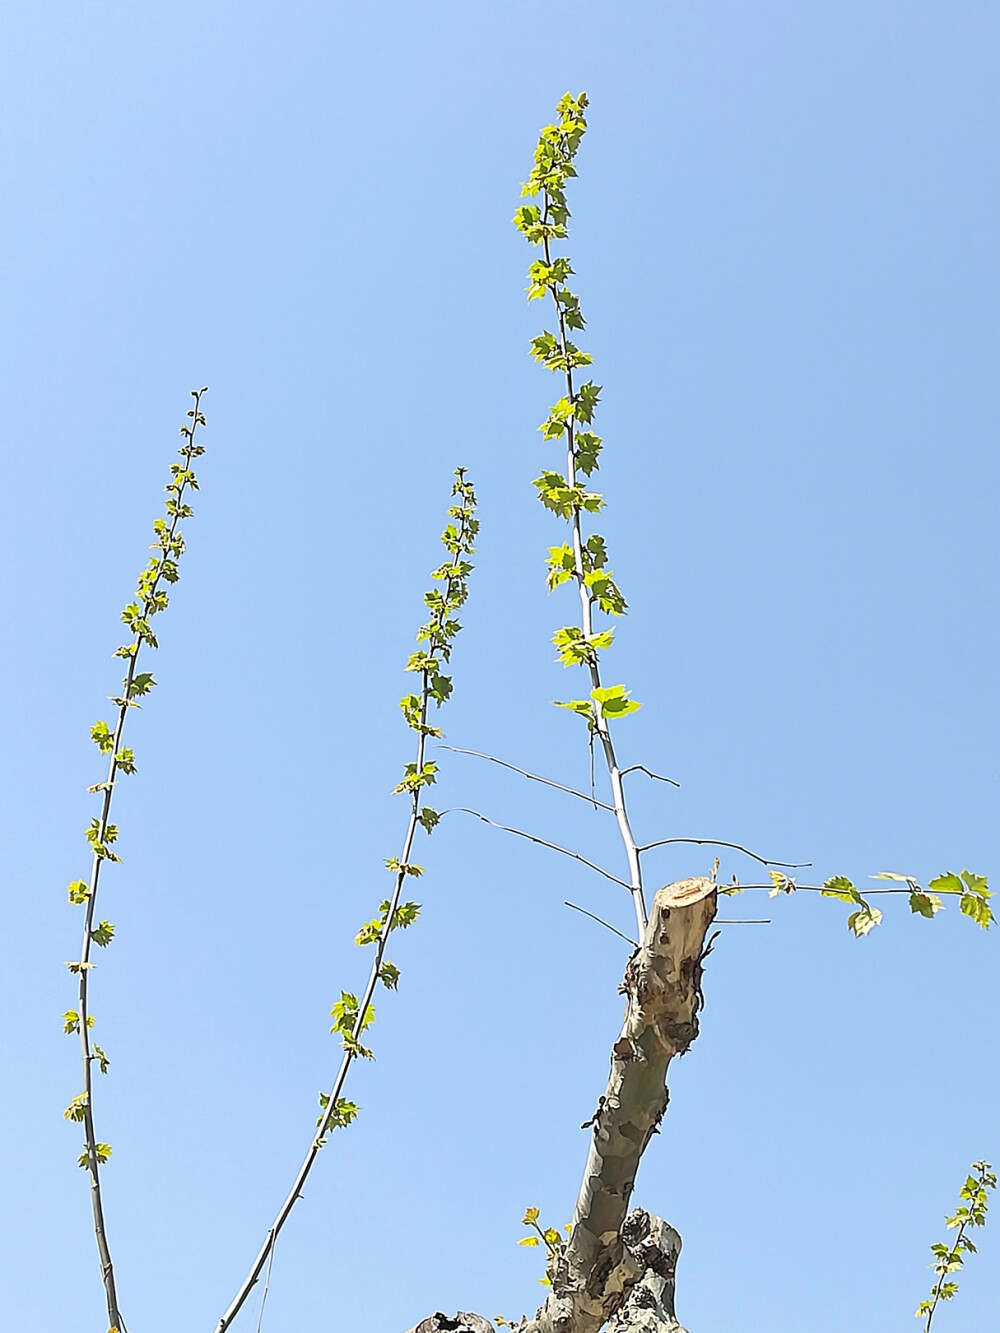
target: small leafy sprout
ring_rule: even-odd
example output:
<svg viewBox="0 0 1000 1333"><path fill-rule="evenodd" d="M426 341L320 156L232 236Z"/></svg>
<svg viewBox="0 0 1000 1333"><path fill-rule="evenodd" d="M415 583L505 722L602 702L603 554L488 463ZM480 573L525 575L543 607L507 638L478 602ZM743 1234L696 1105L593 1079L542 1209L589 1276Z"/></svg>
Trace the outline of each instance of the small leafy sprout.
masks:
<svg viewBox="0 0 1000 1333"><path fill-rule="evenodd" d="M112 1149L110 1145L103 1143L96 1143L93 1148L93 1154L98 1164L105 1165L112 1155ZM90 1150L86 1150L78 1157L78 1165L82 1168L87 1168L90 1164L91 1158L91 1154Z"/></svg>
<svg viewBox="0 0 1000 1333"><path fill-rule="evenodd" d="M989 1201L987 1192L996 1188L996 1176L988 1162L981 1160L972 1164L965 1183L960 1192L961 1203L954 1214L946 1219L947 1228L958 1231L953 1244L938 1243L931 1246L935 1261L932 1267L938 1278L928 1298L921 1302L914 1316L925 1320L923 1333L930 1333L933 1318L939 1302L953 1299L958 1290L958 1283L949 1276L963 1268L965 1253L976 1253L976 1247L967 1234L970 1228L985 1226Z"/></svg>
<svg viewBox="0 0 1000 1333"><path fill-rule="evenodd" d="M359 1107L352 1102L345 1099L337 1099L330 1115L328 1128L345 1128L351 1124L359 1112ZM318 1128L322 1125L327 1109L330 1105L329 1093L319 1092L319 1105L322 1111L316 1122Z"/></svg>
<svg viewBox="0 0 1000 1333"><path fill-rule="evenodd" d="M552 1227L542 1228L538 1222L540 1211L537 1207L528 1207L522 1220L522 1225L532 1228L534 1233L522 1238L517 1244L524 1247L538 1247L540 1242L545 1245L547 1256L546 1276L538 1280L542 1285L551 1286L559 1264L565 1253L567 1241L557 1229ZM571 1230L571 1226L567 1225L564 1229L568 1234Z"/></svg>
<svg viewBox="0 0 1000 1333"><path fill-rule="evenodd" d="M115 928L113 924L103 919L98 926L92 928L91 933L91 937L98 946L105 947L110 943L114 935Z"/></svg>
<svg viewBox="0 0 1000 1333"><path fill-rule="evenodd" d="M779 870L769 870L769 876L774 886L768 896L774 898L780 894L792 894L797 888L796 881Z"/></svg>
<svg viewBox="0 0 1000 1333"><path fill-rule="evenodd" d="M63 1015L64 1025L64 1033L68 1034L80 1032L80 1022L79 1015L76 1010L71 1010L66 1011ZM88 1028L93 1027L95 1020L92 1015L88 1015L86 1020Z"/></svg>
<svg viewBox="0 0 1000 1333"><path fill-rule="evenodd" d="M76 1122L83 1122L86 1118L89 1101L89 1094L83 1093L73 1099L64 1112L64 1118Z"/></svg>
<svg viewBox="0 0 1000 1333"><path fill-rule="evenodd" d="M335 1020L330 1029L331 1033L340 1033L343 1049L353 1055L369 1059L374 1059L372 1051L361 1044L359 1038L375 1021L375 1009L369 1002L362 1016L358 997L351 993L342 991L340 1001L336 1002L329 1013Z"/></svg>

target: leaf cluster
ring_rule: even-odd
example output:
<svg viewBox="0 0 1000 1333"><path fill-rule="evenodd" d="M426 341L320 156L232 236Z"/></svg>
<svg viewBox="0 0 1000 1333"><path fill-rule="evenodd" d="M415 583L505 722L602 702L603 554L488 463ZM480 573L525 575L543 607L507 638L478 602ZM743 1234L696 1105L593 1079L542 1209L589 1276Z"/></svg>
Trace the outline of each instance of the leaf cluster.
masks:
<svg viewBox="0 0 1000 1333"><path fill-rule="evenodd" d="M959 1289L958 1284L951 1275L962 1269L965 1255L976 1253L976 1247L968 1234L969 1229L986 1225L990 1190L996 1189L996 1176L988 1162L981 1160L973 1163L960 1193L961 1202L955 1213L946 1218L946 1227L957 1232L952 1244L941 1242L931 1245L934 1261L932 1268L938 1278L929 1297L920 1303L914 1317L925 1319L924 1333L929 1333L938 1302L952 1300Z"/></svg>
<svg viewBox="0 0 1000 1333"><path fill-rule="evenodd" d="M205 451L195 440L197 429L206 423L199 404L206 389L193 392L194 404L181 431L184 442L180 450L181 462L171 464L164 516L154 520L153 555L138 577L134 598L122 609L121 618L133 636L113 654L127 663L121 694L110 699L119 711L114 726L100 719L90 728L90 738L109 763L107 777L87 789L101 797L100 815L92 818L85 832L92 856L90 883L78 879L68 884L68 902L86 909L81 958L66 965L79 979L79 1007L63 1013L63 1032L80 1035L84 1073L84 1091L64 1111L65 1119L85 1125L85 1145L77 1163L91 1173L92 1187L100 1194L99 1168L108 1162L113 1152L109 1144L97 1141L94 1132L91 1093L91 1070L95 1061L102 1075L108 1072L110 1061L103 1047L89 1040L95 1017L89 1012L89 973L95 966L89 959L91 944L105 949L114 939L115 927L109 920L94 920L101 865L121 860L113 849L119 835L118 826L110 821L111 804L118 774L131 775L136 771L134 751L121 743L128 709L140 707L138 700L148 695L156 683L151 673L136 671L141 647L157 648L158 642L152 628L153 617L165 610L169 602L164 586L178 582L178 562L184 550L184 539L177 524L194 512L184 499L188 491L199 489L191 463ZM109 1290L109 1311L114 1302ZM104 1276L108 1282L110 1261Z"/></svg>
<svg viewBox="0 0 1000 1333"><path fill-rule="evenodd" d="M430 618L417 630L418 649L408 657L405 670L420 677L419 688L404 695L399 702L405 721L417 737L415 758L405 763L403 775L392 791L410 795L410 822L403 856L386 857L385 867L396 878L392 895L381 902L378 914L360 927L354 940L357 946L376 946L368 990L362 999L345 990L331 1009L332 1033L339 1035L348 1062L357 1057L373 1059L372 1051L360 1039L374 1020L375 1011L371 1001L372 990L379 981L387 990L397 990L401 970L383 955L390 933L410 926L419 916L420 904L401 900L401 889L407 877L419 878L424 868L407 859L414 831L418 823L429 834L441 819L438 812L423 802L424 790L436 782L437 765L425 756L427 738L441 736L441 730L428 722L430 705L440 708L452 694L452 680L442 669L450 661L453 641L462 628L456 614L468 597L468 579L473 567L469 559L480 526L475 516L475 492L463 468L455 470L447 522L441 537L446 559L430 574L436 585L423 596ZM330 1129L348 1125L357 1113L358 1107L321 1093L318 1146L322 1146Z"/></svg>
<svg viewBox="0 0 1000 1333"><path fill-rule="evenodd" d="M607 547L599 533L583 537L580 516L603 511L604 497L580 481L598 470L603 440L591 429L602 387L591 380L576 385L573 372L592 363L592 357L572 342L568 334L586 328L578 296L568 285L574 271L568 257L552 255L551 242L567 239L570 214L566 199L566 183L577 175L574 160L586 129L587 96L566 94L556 106L557 119L541 131L532 168L521 195L541 202L517 207L513 225L543 254L528 267L528 300L551 298L558 330L545 330L530 341L532 358L565 378L565 391L551 407L539 428L545 442L559 441L566 450L565 470L544 468L534 482L541 504L572 527L572 541L548 549L547 585L550 591L569 580L575 580L587 606L582 629L560 629L554 638L562 664L584 666L591 674L593 687L600 689L599 654L611 646L611 631L593 632L589 622L593 607L614 618L625 614L628 605L607 565ZM634 712L640 705L626 699L626 688L616 686L614 696L558 704L584 717L592 734L605 731L608 721Z"/></svg>

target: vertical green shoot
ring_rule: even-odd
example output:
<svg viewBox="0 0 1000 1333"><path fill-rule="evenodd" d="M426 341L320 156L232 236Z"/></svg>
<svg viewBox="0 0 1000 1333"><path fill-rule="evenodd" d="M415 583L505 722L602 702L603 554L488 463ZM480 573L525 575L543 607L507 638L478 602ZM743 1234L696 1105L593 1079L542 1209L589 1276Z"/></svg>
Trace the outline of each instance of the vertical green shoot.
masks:
<svg viewBox="0 0 1000 1333"><path fill-rule="evenodd" d="M142 647L158 647L151 620L169 604L163 585L178 581L178 563L185 545L178 523L194 513L184 496L199 486L191 465L204 449L194 441L198 428L206 423L199 404L207 388L191 392L195 402L180 430L185 442L179 451L183 462L171 464L164 517L154 520L153 556L139 576L135 597L120 614L133 637L113 654L128 662L121 695L111 699L118 711L113 725L99 720L91 729L91 738L108 760L107 778L88 790L100 796L100 814L92 819L85 833L92 855L89 881L79 880L68 885L69 901L86 909L80 957L65 964L78 978L78 1008L64 1013L64 1032L80 1034L83 1088L64 1113L66 1119L83 1125L85 1146L78 1163L89 1174L94 1225L111 1333L126 1333L118 1305L115 1275L105 1224L100 1170L113 1153L109 1144L98 1141L95 1127L93 1069L95 1062L104 1075L110 1063L103 1048L90 1038L95 1019L90 1011L90 974L96 965L91 960L92 945L105 949L112 941L115 928L111 922L97 917L99 883L103 864L121 860L113 849L120 831L110 818L114 791L119 775L128 776L136 771L134 752L122 743L127 714L156 684L151 673L137 670Z"/></svg>
<svg viewBox="0 0 1000 1333"><path fill-rule="evenodd" d="M568 257L553 257L553 243L567 238L570 214L565 195L566 182L577 175L573 162L586 129L586 93L574 98L568 92L557 105L557 122L542 129L531 173L521 193L542 202L518 207L513 223L542 254L529 268L528 300L551 298L556 332L545 331L531 341L532 356L563 379L564 391L539 428L545 441L563 442L565 450L565 474L546 468L534 482L542 504L569 525L569 541L549 549L547 582L550 591L569 580L576 584L580 607L580 624L559 629L552 638L562 664L582 666L589 675L590 695L558 704L585 718L592 743L596 737L605 758L612 794L614 811L625 850L640 940L647 921L639 854L628 816L621 773L609 724L640 708L623 684L603 685L600 655L613 643L613 627L594 628L594 610L616 619L627 611L627 605L609 567L606 543L598 533L583 534L583 515L600 513L604 506L603 496L586 488L589 479L598 469L603 440L591 429L602 388L589 379L577 384L576 373L593 360L570 340L570 333L586 328L578 297L567 286L573 271Z"/></svg>
<svg viewBox="0 0 1000 1333"><path fill-rule="evenodd" d="M406 879L419 877L423 868L410 860L418 824L431 834L441 815L424 801L424 792L436 782L437 764L426 759L426 739L442 735L430 721L432 703L438 709L452 694L452 679L444 670L450 660L452 642L462 627L455 616L467 597L467 579L473 567L466 557L472 554L479 524L475 517L475 493L462 468L456 470L447 524L441 538L447 558L430 576L440 585L427 592L424 599L431 616L417 632L418 650L410 655L405 670L418 676L418 689L403 696L399 704L408 725L416 734L415 757L406 766L394 793L409 797L409 814L400 853L384 861L393 878L392 892L381 902L378 915L360 927L354 942L360 946L375 945L367 983L361 997L343 990L331 1010L332 1032L340 1038L343 1056L331 1090L320 1094L321 1111L310 1147L292 1185L244 1281L216 1327L216 1333L226 1333L271 1258L278 1237L331 1130L348 1126L358 1114L359 1106L341 1096L350 1067L356 1058L372 1058L372 1050L361 1040L375 1020L374 994L379 982L388 990L396 990L401 971L384 956L391 932L409 926L418 918L420 904L402 899Z"/></svg>
<svg viewBox="0 0 1000 1333"><path fill-rule="evenodd" d="M968 1235L969 1229L986 1225L988 1206L988 1191L996 1188L996 1176L988 1162L982 1160L972 1163L970 1174L960 1192L961 1203L954 1214L946 1218L946 1227L957 1231L953 1244L937 1243L931 1247L935 1260L933 1268L938 1278L927 1300L922 1301L914 1316L924 1319L923 1333L931 1333L932 1322L939 1303L953 1299L958 1290L958 1283L951 1276L963 1267L965 1253L976 1253L976 1247Z"/></svg>

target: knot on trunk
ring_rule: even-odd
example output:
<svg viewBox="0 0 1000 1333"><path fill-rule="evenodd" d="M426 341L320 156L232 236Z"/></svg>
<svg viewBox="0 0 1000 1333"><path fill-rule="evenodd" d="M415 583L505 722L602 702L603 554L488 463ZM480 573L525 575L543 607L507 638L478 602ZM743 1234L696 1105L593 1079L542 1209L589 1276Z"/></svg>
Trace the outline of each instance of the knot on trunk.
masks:
<svg viewBox="0 0 1000 1333"><path fill-rule="evenodd" d="M453 1319L440 1311L422 1321L409 1333L495 1333L493 1324L481 1315L458 1311Z"/></svg>
<svg viewBox="0 0 1000 1333"><path fill-rule="evenodd" d="M642 1274L632 1287L624 1303L608 1323L606 1333L686 1333L677 1322L674 1308L676 1267L681 1247L681 1239L677 1231L662 1219L638 1208L629 1214L622 1226L622 1239L642 1270Z"/></svg>

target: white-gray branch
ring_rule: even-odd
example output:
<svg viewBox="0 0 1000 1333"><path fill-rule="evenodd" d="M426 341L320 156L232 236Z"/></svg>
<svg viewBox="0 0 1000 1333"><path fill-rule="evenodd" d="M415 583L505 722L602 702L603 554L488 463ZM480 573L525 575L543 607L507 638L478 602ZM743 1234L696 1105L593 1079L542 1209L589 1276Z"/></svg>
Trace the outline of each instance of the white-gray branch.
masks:
<svg viewBox="0 0 1000 1333"><path fill-rule="evenodd" d="M641 1158L667 1107L666 1073L673 1056L684 1053L697 1037L706 936L717 910L717 888L711 879L696 876L665 886L656 893L642 942L628 962L622 989L626 997L626 1014L619 1038L612 1047L610 1076L593 1118L589 1155L566 1249L553 1274L550 1296L533 1319L522 1322L521 1333L596 1333L607 1325L608 1333L683 1333L674 1313L674 1275L681 1239L671 1226L642 1210L627 1211ZM453 1319L438 1313L409 1333L492 1333L493 1325L481 1316L460 1314Z"/></svg>

